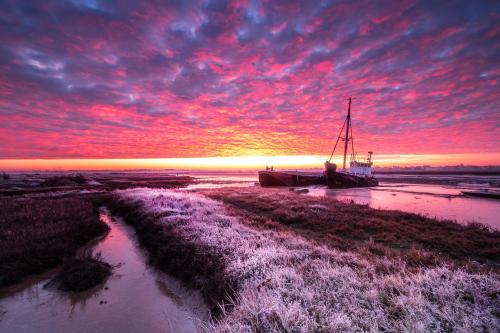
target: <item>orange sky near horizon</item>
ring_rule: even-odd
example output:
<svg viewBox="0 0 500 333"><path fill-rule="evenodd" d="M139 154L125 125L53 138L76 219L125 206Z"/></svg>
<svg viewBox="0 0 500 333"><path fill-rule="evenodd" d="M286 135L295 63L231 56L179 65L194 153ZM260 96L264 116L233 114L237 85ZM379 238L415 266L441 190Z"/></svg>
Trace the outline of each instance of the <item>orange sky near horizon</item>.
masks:
<svg viewBox="0 0 500 333"><path fill-rule="evenodd" d="M346 98L353 97L351 110L353 150L361 155L374 150L376 165L500 165L500 92L500 76L498 44L500 37L498 6L493 2L482 1L434 2L415 0L380 3L372 1L343 2L327 1L228 1L215 5L210 2L185 0L176 2L120 1L75 1L63 2L25 1L21 7L16 1L0 1L0 170L73 169L259 169L271 164L277 167L320 167L331 151L343 126L348 106Z"/></svg>
<svg viewBox="0 0 500 333"><path fill-rule="evenodd" d="M177 158L116 159L0 159L0 170L13 171L58 170L128 170L149 169L153 170L164 169L191 170L256 170L263 169L267 165L272 165L276 168L321 168L328 156L316 155L303 155L293 156L247 156L225 157ZM419 166L424 165L437 166L470 165L482 166L491 165L500 165L500 153L482 154L426 154L404 155L374 155L374 167L409 166ZM334 162L341 166L340 156L334 156Z"/></svg>

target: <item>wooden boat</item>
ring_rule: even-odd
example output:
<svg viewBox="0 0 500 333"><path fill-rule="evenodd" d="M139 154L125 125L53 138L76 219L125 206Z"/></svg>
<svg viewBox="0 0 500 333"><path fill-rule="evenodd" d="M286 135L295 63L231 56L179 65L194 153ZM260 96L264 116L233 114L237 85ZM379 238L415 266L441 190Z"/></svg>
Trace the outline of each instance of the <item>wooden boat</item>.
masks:
<svg viewBox="0 0 500 333"><path fill-rule="evenodd" d="M325 178L328 188L341 188L364 187L372 187L378 185L378 181L373 177L364 176L360 176L342 172L337 172L332 166L336 165L331 163L327 162L325 164L326 169L325 172Z"/></svg>
<svg viewBox="0 0 500 333"><path fill-rule="evenodd" d="M332 188L369 187L378 185L378 181L373 177L371 172L372 160L372 152L369 152L368 158L364 161L356 160L354 150L354 143L352 135L351 116L351 98L349 98L348 113L338 137L329 160L325 164L325 171L322 173L309 173L293 171L275 171L266 167L266 171L259 171L259 182L261 186L304 186L322 184ZM338 172L336 164L330 162L338 144L341 139L345 141L344 147L343 164L343 169ZM351 154L350 169L346 170L346 161L350 142L352 150ZM345 127L345 137L342 136Z"/></svg>
<svg viewBox="0 0 500 333"><path fill-rule="evenodd" d="M480 191L462 191L462 195L463 194L467 196L478 197L485 198L500 199L500 191L492 191L486 190L482 190Z"/></svg>
<svg viewBox="0 0 500 333"><path fill-rule="evenodd" d="M258 172L260 185L264 187L277 186L303 186L318 185L322 185L326 183L324 173L311 173L295 171L281 171L267 170Z"/></svg>
<svg viewBox="0 0 500 333"><path fill-rule="evenodd" d="M354 145L354 141L352 133L351 114L351 106L352 100L350 97L349 100L347 116L341 129L334 147L329 160L325 164L325 176L328 188L370 187L378 185L378 181L372 176L371 168L373 164L372 159L373 152L369 152L366 161L362 161L356 160ZM343 168L338 172L336 164L330 162L334 154L338 144L341 139L344 141ZM350 167L348 171L346 168L347 153L349 148L349 143L351 143ZM345 127L345 133L343 138L342 135Z"/></svg>

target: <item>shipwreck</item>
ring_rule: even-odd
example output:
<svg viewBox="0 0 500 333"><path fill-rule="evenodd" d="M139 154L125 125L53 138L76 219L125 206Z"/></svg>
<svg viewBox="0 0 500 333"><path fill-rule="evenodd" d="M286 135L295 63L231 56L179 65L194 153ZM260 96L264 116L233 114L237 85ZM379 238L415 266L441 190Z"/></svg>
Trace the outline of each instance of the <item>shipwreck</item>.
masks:
<svg viewBox="0 0 500 333"><path fill-rule="evenodd" d="M363 160L357 159L354 148L354 140L352 132L351 111L352 98L348 98L348 106L347 115L339 134L329 159L324 165L325 169L323 172L307 172L282 170L276 171L272 168L268 168L258 173L260 185L264 187L281 186L297 186L326 185L330 188L372 187L378 185L377 179L373 177L372 172L373 159L372 161L373 152L368 152L368 157ZM336 164L331 162L334 154L340 141L344 141L343 158L343 167L339 170ZM349 150L351 146L349 169L346 168L347 157Z"/></svg>

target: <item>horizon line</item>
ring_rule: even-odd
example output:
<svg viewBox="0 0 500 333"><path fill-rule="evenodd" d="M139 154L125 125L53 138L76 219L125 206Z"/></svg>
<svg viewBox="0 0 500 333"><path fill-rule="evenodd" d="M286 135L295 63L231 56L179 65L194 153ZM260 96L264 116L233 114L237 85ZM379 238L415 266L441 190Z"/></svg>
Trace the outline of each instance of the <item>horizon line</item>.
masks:
<svg viewBox="0 0 500 333"><path fill-rule="evenodd" d="M252 156L197 157L151 158L40 158L18 159L0 159L0 170L13 171L25 171L100 170L162 170L166 169L177 170L232 170L239 169L254 170L263 169L267 165L281 168L285 167L292 168L322 168L324 162L330 156L322 155L280 155L276 156L256 155ZM471 166L500 166L500 153L485 153L430 154L393 154L375 155L374 162L374 167L410 167L425 166L438 167L466 165ZM333 159L336 164L340 164L340 156Z"/></svg>

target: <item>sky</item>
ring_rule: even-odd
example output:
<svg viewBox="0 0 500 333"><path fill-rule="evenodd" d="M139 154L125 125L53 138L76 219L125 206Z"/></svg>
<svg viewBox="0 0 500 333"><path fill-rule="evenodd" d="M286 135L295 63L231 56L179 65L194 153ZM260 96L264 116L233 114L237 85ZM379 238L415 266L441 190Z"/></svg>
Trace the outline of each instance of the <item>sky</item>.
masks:
<svg viewBox="0 0 500 333"><path fill-rule="evenodd" d="M463 164L500 164L500 2L490 1L134 1L4 1L0 1L0 166L44 165L40 161L86 159L141 159L162 158L172 162L178 159L224 157L213 161L227 161L227 157L280 156L328 157L345 117L348 96L354 97L352 106L354 146L360 156L371 150L388 163L420 164L430 160L435 164L455 163L464 158ZM206 163L199 159L191 163Z"/></svg>

